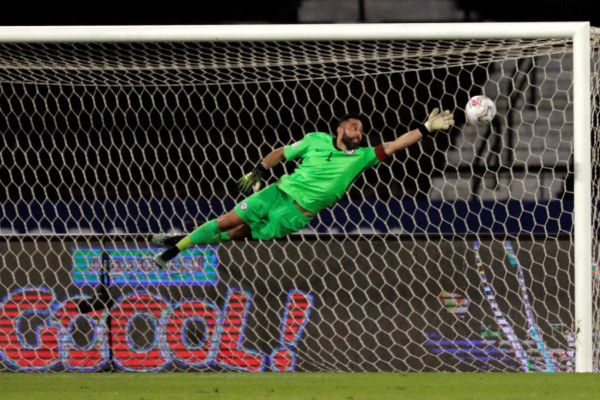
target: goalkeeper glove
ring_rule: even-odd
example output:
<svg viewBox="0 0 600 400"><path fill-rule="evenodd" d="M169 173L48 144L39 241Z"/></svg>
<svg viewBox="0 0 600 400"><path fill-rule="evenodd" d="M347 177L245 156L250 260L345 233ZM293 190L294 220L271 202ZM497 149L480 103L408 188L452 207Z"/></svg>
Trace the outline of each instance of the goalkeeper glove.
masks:
<svg viewBox="0 0 600 400"><path fill-rule="evenodd" d="M255 192L261 189L262 185L262 178L263 174L267 171L267 167L261 163L250 172L246 174L239 180L238 184L239 190L243 193L248 193L252 188Z"/></svg>
<svg viewBox="0 0 600 400"><path fill-rule="evenodd" d="M453 115L449 110L445 110L440 113L439 108L434 108L429 115L427 120L424 124L424 129L419 129L425 137L428 133L432 133L438 130L445 130L452 126L454 123Z"/></svg>

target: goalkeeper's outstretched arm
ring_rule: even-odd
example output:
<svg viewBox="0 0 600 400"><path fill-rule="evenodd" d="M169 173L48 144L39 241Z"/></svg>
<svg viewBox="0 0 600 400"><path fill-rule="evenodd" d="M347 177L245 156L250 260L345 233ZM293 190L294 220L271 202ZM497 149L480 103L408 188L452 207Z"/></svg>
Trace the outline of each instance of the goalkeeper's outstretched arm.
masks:
<svg viewBox="0 0 600 400"><path fill-rule="evenodd" d="M425 136L438 130L445 130L451 127L454 123L453 116L449 110L442 111L441 114L439 109L435 107L429 115L427 121L421 126L402 135L395 140L383 143L383 147L387 156L391 155L398 151L406 148L414 144Z"/></svg>

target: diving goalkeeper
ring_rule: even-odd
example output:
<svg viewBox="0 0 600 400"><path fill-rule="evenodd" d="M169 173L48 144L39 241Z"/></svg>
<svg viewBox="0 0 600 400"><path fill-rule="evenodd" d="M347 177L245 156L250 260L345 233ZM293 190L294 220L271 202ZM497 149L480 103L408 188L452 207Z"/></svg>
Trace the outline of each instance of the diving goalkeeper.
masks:
<svg viewBox="0 0 600 400"><path fill-rule="evenodd" d="M255 192L234 206L232 210L219 217L206 222L187 235L157 234L151 238L151 244L167 248L152 259L159 268L165 268L168 262L181 252L195 245L220 243L224 241L248 238L263 240L280 238L305 228L322 209L332 206L339 201L359 174L367 168L375 166L389 156L418 142L422 137L439 130L446 130L455 123L450 111L441 111L437 108L430 113L426 122L417 128L403 134L396 139L373 147L360 147L363 134L363 124L361 115L347 114L339 120L335 137L327 133L317 132L308 133L299 141L276 149L267 155L258 166L239 180L239 188L244 193ZM271 168L282 161L300 159L300 163L291 174L282 176L278 181L260 190L263 175Z"/></svg>

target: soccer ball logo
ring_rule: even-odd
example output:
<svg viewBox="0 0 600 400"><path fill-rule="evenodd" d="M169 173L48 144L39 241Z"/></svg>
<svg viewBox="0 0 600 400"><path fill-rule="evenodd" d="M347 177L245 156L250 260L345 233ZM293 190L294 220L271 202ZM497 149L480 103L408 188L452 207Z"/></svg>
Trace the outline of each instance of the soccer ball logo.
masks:
<svg viewBox="0 0 600 400"><path fill-rule="evenodd" d="M496 107L494 102L486 96L478 95L470 98L465 108L466 120L470 123L476 125L482 125L490 123L496 114Z"/></svg>

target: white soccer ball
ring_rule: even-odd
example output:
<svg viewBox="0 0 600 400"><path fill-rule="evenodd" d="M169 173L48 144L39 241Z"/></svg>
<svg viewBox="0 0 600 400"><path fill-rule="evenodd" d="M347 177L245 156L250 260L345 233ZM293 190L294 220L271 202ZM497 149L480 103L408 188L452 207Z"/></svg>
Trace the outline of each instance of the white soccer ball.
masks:
<svg viewBox="0 0 600 400"><path fill-rule="evenodd" d="M465 115L468 122L475 125L483 125L488 124L492 121L496 114L496 107L494 102L488 97L482 95L478 95L470 98L465 108Z"/></svg>

